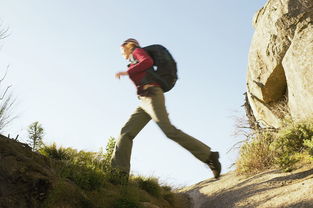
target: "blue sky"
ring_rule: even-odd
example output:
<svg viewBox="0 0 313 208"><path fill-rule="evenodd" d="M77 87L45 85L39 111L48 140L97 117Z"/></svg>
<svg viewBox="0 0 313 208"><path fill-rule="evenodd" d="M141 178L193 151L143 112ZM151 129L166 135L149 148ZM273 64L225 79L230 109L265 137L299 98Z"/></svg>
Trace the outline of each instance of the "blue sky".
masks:
<svg viewBox="0 0 313 208"><path fill-rule="evenodd" d="M214 150L220 152L224 173L229 171L237 156L236 152L227 153L230 147L243 138L233 138L234 120L231 116L243 114L242 107L246 83L247 58L251 39L253 34L252 17L267 1L263 0L213 1L209 0L189 1L150 1L94 0L90 1L76 0L31 0L27 1L9 0L0 0L0 19L3 27L9 27L9 37L0 42L0 73L4 74L7 64L10 68L5 84L13 84L11 91L17 100L14 112L18 117L3 133L14 136L19 134L22 141L27 138L27 126L36 120L42 124L46 132L45 139L46 143L55 142L59 145L90 151L98 151L100 147L104 147L109 137L117 137L120 129L139 103L132 83L126 76L119 80L114 77L115 72L126 70L126 62L121 55L119 47L122 41L130 37L135 38L144 46L157 43L166 46L177 61L179 80L174 89L166 95L166 102L172 123L178 128L206 143ZM173 185L189 185L213 176L210 170L185 150L165 137L156 125L151 121L135 139L131 164L133 173L143 175L153 175Z"/></svg>

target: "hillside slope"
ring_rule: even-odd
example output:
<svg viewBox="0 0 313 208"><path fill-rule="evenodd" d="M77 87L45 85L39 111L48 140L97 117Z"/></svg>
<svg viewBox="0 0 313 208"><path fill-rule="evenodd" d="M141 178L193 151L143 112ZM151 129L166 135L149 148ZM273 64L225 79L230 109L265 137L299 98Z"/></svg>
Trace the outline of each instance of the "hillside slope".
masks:
<svg viewBox="0 0 313 208"><path fill-rule="evenodd" d="M161 186L157 181L150 178L138 177L134 176L130 178L127 184L112 183L104 173L95 170L83 165L79 166L74 166L70 160L56 160L32 151L27 145L6 137L0 134L0 208L35 208L39 207L46 208L161 208L184 208L189 207L187 197L173 192L169 186ZM80 151L80 154L87 158L88 152Z"/></svg>
<svg viewBox="0 0 313 208"><path fill-rule="evenodd" d="M46 198L47 194L54 184L55 174L52 169L47 158L43 157L43 156L32 152L30 147L26 145L0 135L0 208L13 207L37 207L41 205L42 201Z"/></svg>
<svg viewBox="0 0 313 208"><path fill-rule="evenodd" d="M192 200L193 205L192 208L232 208L237 207L254 208L258 207L267 208L276 208L280 207L289 208L308 208L313 207L313 166L309 167L304 167L292 173L285 173L278 170L271 170L249 177L237 176L233 171L222 176L220 180L209 179L207 180L186 188L180 191L188 194Z"/></svg>

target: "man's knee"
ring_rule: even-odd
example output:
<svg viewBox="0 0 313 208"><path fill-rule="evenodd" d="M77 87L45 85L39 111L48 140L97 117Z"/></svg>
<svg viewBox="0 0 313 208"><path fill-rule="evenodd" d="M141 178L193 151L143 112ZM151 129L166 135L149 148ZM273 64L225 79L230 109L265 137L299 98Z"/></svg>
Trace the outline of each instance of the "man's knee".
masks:
<svg viewBox="0 0 313 208"><path fill-rule="evenodd" d="M131 132L127 131L125 132L121 132L120 136L120 140L133 140L135 138L135 134L134 136Z"/></svg>

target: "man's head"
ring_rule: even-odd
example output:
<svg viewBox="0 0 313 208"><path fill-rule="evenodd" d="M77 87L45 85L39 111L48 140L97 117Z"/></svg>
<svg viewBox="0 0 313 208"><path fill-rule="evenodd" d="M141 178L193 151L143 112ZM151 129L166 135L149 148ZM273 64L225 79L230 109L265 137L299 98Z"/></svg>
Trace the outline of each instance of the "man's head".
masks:
<svg viewBox="0 0 313 208"><path fill-rule="evenodd" d="M124 59L128 59L130 54L131 54L136 47L140 47L139 43L136 39L130 38L126 40L121 44L121 49L122 55L126 58Z"/></svg>

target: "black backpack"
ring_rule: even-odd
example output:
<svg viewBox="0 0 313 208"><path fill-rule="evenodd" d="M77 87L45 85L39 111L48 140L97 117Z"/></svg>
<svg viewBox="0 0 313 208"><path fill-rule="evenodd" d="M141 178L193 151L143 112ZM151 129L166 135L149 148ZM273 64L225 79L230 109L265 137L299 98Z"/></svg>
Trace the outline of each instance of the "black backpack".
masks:
<svg viewBox="0 0 313 208"><path fill-rule="evenodd" d="M156 45L152 45L144 47L143 48L152 58L154 62L154 66L150 68L146 71L146 75L143 80L141 84L147 84L153 82L160 84L164 92L167 92L173 88L178 78L177 73L177 67L176 63L174 59L170 53L165 47L161 45L155 44Z"/></svg>

